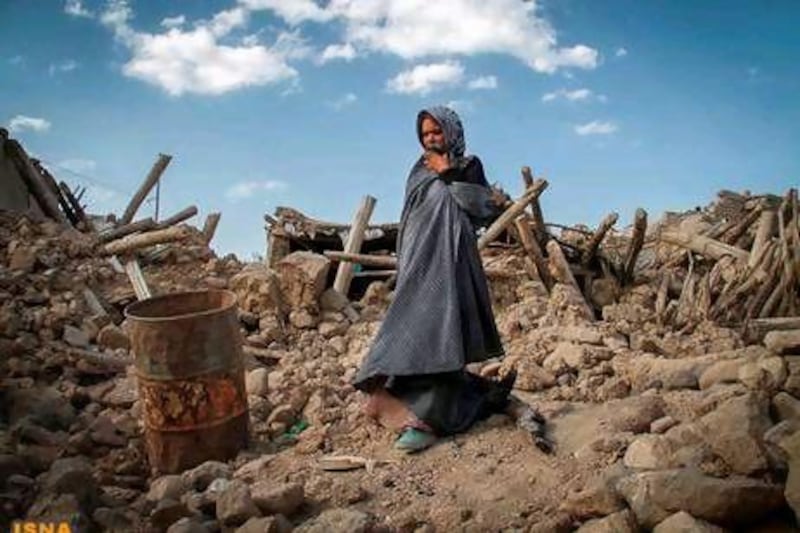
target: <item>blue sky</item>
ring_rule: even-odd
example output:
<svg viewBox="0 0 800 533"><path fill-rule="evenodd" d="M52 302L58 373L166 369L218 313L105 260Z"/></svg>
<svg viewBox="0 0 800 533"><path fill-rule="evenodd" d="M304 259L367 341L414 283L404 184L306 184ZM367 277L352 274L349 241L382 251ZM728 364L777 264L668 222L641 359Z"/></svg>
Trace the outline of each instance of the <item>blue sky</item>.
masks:
<svg viewBox="0 0 800 533"><path fill-rule="evenodd" d="M794 0L768 1L500 0L245 0L173 2L104 0L0 1L0 123L66 182L87 187L92 211L120 213L160 151L174 156L161 184L161 214L166 216L192 203L199 207L198 226L209 211L223 212L214 246L219 253L235 252L244 259L265 251L262 215L286 204L320 219L348 222L365 193L377 197L374 222L398 220L407 171L420 152L413 126L418 109L440 103L454 105L465 123L468 151L481 156L489 178L515 196L521 191L520 166L528 165L551 183L541 200L548 222L597 224L610 210L620 213L619 228L630 223L636 207L644 207L654 221L666 210L683 210L709 203L720 188L780 194L800 182L800 30L800 3ZM138 216L153 215L154 203L149 202Z"/></svg>

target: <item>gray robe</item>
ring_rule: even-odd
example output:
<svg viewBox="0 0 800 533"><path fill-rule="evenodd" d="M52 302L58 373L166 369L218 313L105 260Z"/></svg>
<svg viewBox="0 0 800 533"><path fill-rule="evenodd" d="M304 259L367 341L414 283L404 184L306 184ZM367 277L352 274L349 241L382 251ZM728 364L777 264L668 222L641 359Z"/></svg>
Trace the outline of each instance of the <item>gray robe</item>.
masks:
<svg viewBox="0 0 800 533"><path fill-rule="evenodd" d="M383 322L355 379L354 386L368 392L376 386L385 386L391 393L398 383L409 384L408 376L427 377L410 387L419 391L422 381L428 389L438 375L442 376L441 382L464 381L459 377L467 364L503 355L503 349L495 324L486 278L477 249L476 226L497 214L489 203L490 190L486 184L455 182L449 184L426 168L421 158L412 169L408 179L398 238L398 272L394 298L388 309ZM470 161L463 156L463 131L459 121L440 108L425 110L443 126L452 161L462 167ZM426 398L422 411L430 411L431 398ZM458 402L449 386L451 403ZM463 420L454 426L469 425ZM416 414L426 420L426 412ZM459 410L457 404L449 408Z"/></svg>

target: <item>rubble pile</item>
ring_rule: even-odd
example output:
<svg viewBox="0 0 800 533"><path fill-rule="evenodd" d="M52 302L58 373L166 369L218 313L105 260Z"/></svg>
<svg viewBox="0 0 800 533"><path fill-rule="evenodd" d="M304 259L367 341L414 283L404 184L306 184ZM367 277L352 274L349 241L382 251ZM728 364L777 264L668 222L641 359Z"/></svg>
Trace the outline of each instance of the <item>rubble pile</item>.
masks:
<svg viewBox="0 0 800 533"><path fill-rule="evenodd" d="M470 368L489 377L517 371L515 394L543 413L556 452L546 456L504 414L495 416L415 457L391 454L393 436L363 416L360 397L350 384L393 296L393 276L384 269L356 291L336 290L345 253L362 253L385 264L395 227L372 228L369 247L348 251L346 226L324 236L332 242L304 241L304 249L293 250L274 239L273 252L265 263L242 263L234 256L218 257L208 248L209 232L173 221L164 229L147 223L122 236L135 222L121 220L103 229L58 222L51 217L0 211L0 515L6 528L12 519L69 520L83 531L433 531L515 529L534 531L763 531L796 529L800 500L800 323L796 315L798 250L796 195L756 197L726 193L706 210L665 217L649 230L641 222L628 233L613 233L614 216L595 229L565 228L557 236L537 211L522 213L535 195L528 190L522 203L511 202L515 222L483 232L480 246L506 356ZM250 444L231 462L209 461L182 472L164 475L151 469L143 443L143 427L125 306L146 297L204 288L227 289L236 294L248 404ZM702 236L752 254L763 230L751 223L774 209L778 223L761 239L780 268L738 265L737 254L671 237L675 232ZM744 272L758 276L755 295L742 288ZM731 293L737 296L721 315L712 310Z"/></svg>

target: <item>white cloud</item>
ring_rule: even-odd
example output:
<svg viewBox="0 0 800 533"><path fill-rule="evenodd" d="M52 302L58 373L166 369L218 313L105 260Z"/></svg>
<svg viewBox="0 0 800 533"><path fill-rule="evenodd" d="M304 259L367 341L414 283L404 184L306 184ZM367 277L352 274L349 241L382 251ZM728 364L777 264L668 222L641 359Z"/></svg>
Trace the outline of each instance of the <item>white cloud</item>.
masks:
<svg viewBox="0 0 800 533"><path fill-rule="evenodd" d="M286 188L286 184L284 182L272 180L267 180L263 181L248 181L236 183L227 189L224 196L233 202L249 198L262 191L267 191L278 190Z"/></svg>
<svg viewBox="0 0 800 533"><path fill-rule="evenodd" d="M64 61L60 63L55 63L50 65L48 69L49 76L52 76L60 72L69 72L74 70L78 67L78 63L75 61L70 59Z"/></svg>
<svg viewBox="0 0 800 533"><path fill-rule="evenodd" d="M75 17L92 18L94 17L94 14L83 6L81 0L66 0L64 9L65 13Z"/></svg>
<svg viewBox="0 0 800 533"><path fill-rule="evenodd" d="M131 58L123 67L123 73L127 76L139 79L159 87L175 97L188 93L215 95L247 87L275 84L296 78L298 72L287 64L287 58L295 57L297 40L286 34L279 37L275 47L271 48L252 43L235 46L220 44L219 39L247 22L247 11L240 7L217 13L210 21L197 23L193 29L186 31L174 27L161 34L140 33L130 26L132 11L125 0L111 0L101 17L103 24L112 29L116 38L131 51Z"/></svg>
<svg viewBox="0 0 800 533"><path fill-rule="evenodd" d="M310 0L238 0L250 10L265 9L271 10L290 24L298 24L305 21L326 22L335 19L342 21L344 26L344 41L360 49L394 54L406 59L418 59L431 56L480 54L485 53L506 54L517 58L536 71L550 73L566 67L590 69L597 67L598 55L596 50L581 44L569 47L558 47L555 29L538 13L536 0L524 2L517 0L440 0L434 3L426 0L331 0L324 8Z"/></svg>
<svg viewBox="0 0 800 533"><path fill-rule="evenodd" d="M291 25L295 25L305 21L324 22L330 20L335 16L334 13L317 5L313 0L239 0L239 4L252 11L261 10L271 10Z"/></svg>
<svg viewBox="0 0 800 533"><path fill-rule="evenodd" d="M615 52L615 56L618 57L625 57L628 53L627 49L623 48L625 47L619 47Z"/></svg>
<svg viewBox="0 0 800 533"><path fill-rule="evenodd" d="M541 98L541 102L551 102L560 99L575 102L584 102L594 100L603 102L607 101L607 97L605 95L593 93L590 89L584 88L572 90L561 89L544 94Z"/></svg>
<svg viewBox="0 0 800 533"><path fill-rule="evenodd" d="M473 90L488 89L496 89L498 86L497 78L491 74L490 76L484 76L476 78L470 81L467 86L468 88Z"/></svg>
<svg viewBox="0 0 800 533"><path fill-rule="evenodd" d="M96 169L97 165L96 161L89 159L74 158L76 159L68 159L60 161L56 165L56 169L61 169L78 174L92 174Z"/></svg>
<svg viewBox="0 0 800 533"><path fill-rule="evenodd" d="M179 15L174 17L167 17L162 20L160 24L166 28L174 28L183 26L186 22L186 17L183 15Z"/></svg>
<svg viewBox="0 0 800 533"><path fill-rule="evenodd" d="M319 58L319 63L323 64L336 59L341 59L347 61L353 60L357 55L355 48L349 43L342 44L336 44L327 46L323 51Z"/></svg>
<svg viewBox="0 0 800 533"><path fill-rule="evenodd" d="M404 71L386 82L386 89L392 93L426 95L435 90L460 84L464 75L464 68L460 63L456 62L437 63L418 65L409 70Z"/></svg>
<svg viewBox="0 0 800 533"><path fill-rule="evenodd" d="M13 133L19 133L28 130L38 132L44 132L49 130L51 126L51 123L45 119L26 116L24 115L17 115L10 120L9 125L9 131Z"/></svg>
<svg viewBox="0 0 800 533"><path fill-rule="evenodd" d="M575 133L582 136L593 135L599 135L612 134L618 130L618 126L611 122L592 121L588 123L580 125L576 125L574 128Z"/></svg>
<svg viewBox="0 0 800 533"><path fill-rule="evenodd" d="M357 96L353 93L347 93L338 99L330 103L331 107L337 111L339 111L346 107L354 104L358 100Z"/></svg>

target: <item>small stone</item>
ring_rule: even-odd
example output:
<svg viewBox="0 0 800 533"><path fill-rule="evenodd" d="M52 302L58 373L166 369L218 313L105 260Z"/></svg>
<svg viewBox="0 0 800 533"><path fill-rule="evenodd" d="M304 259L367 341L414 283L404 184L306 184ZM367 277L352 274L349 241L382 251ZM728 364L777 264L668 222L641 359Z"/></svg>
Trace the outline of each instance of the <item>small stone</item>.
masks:
<svg viewBox="0 0 800 533"><path fill-rule="evenodd" d="M248 394L261 397L267 397L269 392L269 371L265 368L257 368L248 372L246 378L246 389Z"/></svg>
<svg viewBox="0 0 800 533"><path fill-rule="evenodd" d="M667 415L656 420L651 423L650 432L657 434L662 434L666 432L670 429L678 424L678 421L671 416Z"/></svg>
<svg viewBox="0 0 800 533"><path fill-rule="evenodd" d="M97 339L97 344L103 348L115 350L117 349L130 350L130 341L128 337L122 329L114 324L108 324L102 328L98 334Z"/></svg>
<svg viewBox="0 0 800 533"><path fill-rule="evenodd" d="M191 488L198 491L204 491L215 479L220 478L230 479L232 475L232 470L230 466L225 463L217 461L207 461L192 469L187 471L182 474L183 480L187 488Z"/></svg>
<svg viewBox="0 0 800 533"><path fill-rule="evenodd" d="M89 429L91 440L98 444L116 447L122 447L126 445L128 440L122 431L107 417L100 415L92 423Z"/></svg>
<svg viewBox="0 0 800 533"><path fill-rule="evenodd" d="M198 518L188 517L183 517L169 527L166 533L210 533L210 531Z"/></svg>
<svg viewBox="0 0 800 533"><path fill-rule="evenodd" d="M249 519L245 524L237 529L235 533L287 533L292 531L293 527L289 521L282 515L276 515L267 517L253 518Z"/></svg>
<svg viewBox="0 0 800 533"><path fill-rule="evenodd" d="M71 346L79 348L86 348L89 346L90 342L88 335L82 330L70 325L64 325L63 340Z"/></svg>
<svg viewBox="0 0 800 533"><path fill-rule="evenodd" d="M784 392L780 392L772 398L772 405L779 420L784 421L800 422L800 400L788 393Z"/></svg>
<svg viewBox="0 0 800 533"><path fill-rule="evenodd" d="M255 503L264 514L282 514L286 516L290 516L304 503L304 491L303 486L297 483L286 483L277 485L269 481L260 481L251 486L252 498Z"/></svg>
<svg viewBox="0 0 800 533"><path fill-rule="evenodd" d="M191 517L192 513L185 504L179 501L168 499L158 501L155 508L150 515L150 521L154 526L160 530L165 530L180 519L187 517Z"/></svg>
<svg viewBox="0 0 800 533"><path fill-rule="evenodd" d="M638 530L635 519L629 510L625 510L613 514L603 518L591 520L577 529L576 533L636 533Z"/></svg>
<svg viewBox="0 0 800 533"><path fill-rule="evenodd" d="M36 262L36 249L25 247L17 247L11 254L9 264L9 269L12 271L21 271L30 272L34 269Z"/></svg>
<svg viewBox="0 0 800 533"><path fill-rule="evenodd" d="M179 500L187 488L181 475L164 475L154 480L150 485L150 489L146 496L146 500L156 502L166 499Z"/></svg>
<svg viewBox="0 0 800 533"><path fill-rule="evenodd" d="M261 516L259 510L253 501L247 484L239 480L233 480L225 490L219 494L216 504L216 518L226 526L234 526L244 524L249 518Z"/></svg>
<svg viewBox="0 0 800 533"><path fill-rule="evenodd" d="M725 533L725 530L708 522L695 518L685 511L681 511L670 516L659 524L653 529L653 533Z"/></svg>
<svg viewBox="0 0 800 533"><path fill-rule="evenodd" d="M74 457L58 459L54 461L44 480L44 491L56 494L74 494L82 506L89 507L96 501L100 494L92 473L91 465L85 457Z"/></svg>

